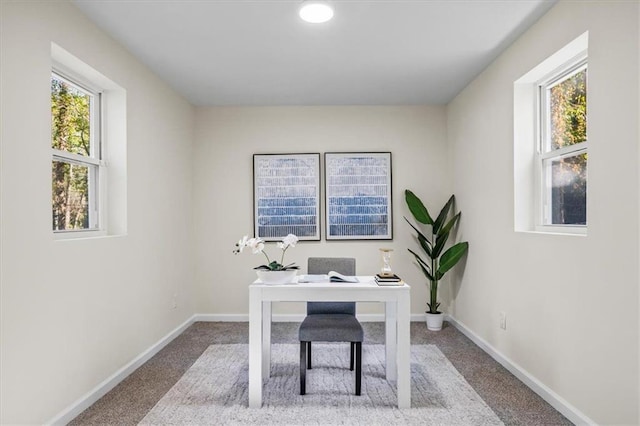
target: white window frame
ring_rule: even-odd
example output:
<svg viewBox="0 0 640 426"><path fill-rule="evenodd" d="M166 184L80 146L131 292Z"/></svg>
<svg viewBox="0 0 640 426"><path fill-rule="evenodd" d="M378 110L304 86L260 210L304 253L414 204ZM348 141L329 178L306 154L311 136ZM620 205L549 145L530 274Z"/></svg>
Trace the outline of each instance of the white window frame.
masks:
<svg viewBox="0 0 640 426"><path fill-rule="evenodd" d="M105 186L106 165L104 161L104 137L103 90L85 79L66 69L63 65L55 64L52 68L52 75L73 87L85 92L91 96L90 115L90 155L86 156L51 148L52 158L52 163L55 161L87 167L89 171L88 196L89 220L89 228L83 229L53 230L54 236L58 239L101 236L106 234L103 224L105 213Z"/></svg>
<svg viewBox="0 0 640 426"><path fill-rule="evenodd" d="M548 95L548 90L588 68L588 59L586 51L562 65L537 83L536 130L534 168L536 186L535 191L535 203L536 209L535 230L539 232L576 234L587 235L588 217L586 225L560 224L551 224L552 211L551 196L551 175L548 171L553 160L557 160L573 156L584 154L588 152L588 140L583 142L557 149L551 149L550 139L551 131L548 116L550 111Z"/></svg>
<svg viewBox="0 0 640 426"><path fill-rule="evenodd" d="M587 226L542 226L543 201L541 195L542 176L540 144L541 131L540 116L539 84L552 81L554 76L560 77L572 67L588 57L589 32L586 31L563 46L557 46L557 51L551 52L555 46L545 46L544 50L549 50L550 56L543 59L514 82L513 87L513 130L514 228L514 232L579 237L587 237ZM588 197L587 208L592 203Z"/></svg>

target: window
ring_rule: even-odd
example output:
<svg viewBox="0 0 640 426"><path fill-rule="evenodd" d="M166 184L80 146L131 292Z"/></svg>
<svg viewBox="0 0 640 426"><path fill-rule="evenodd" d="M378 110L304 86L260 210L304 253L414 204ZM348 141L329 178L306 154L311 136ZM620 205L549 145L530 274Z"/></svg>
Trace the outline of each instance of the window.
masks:
<svg viewBox="0 0 640 426"><path fill-rule="evenodd" d="M59 45L51 42L52 73L50 79L51 112L52 194L51 201L52 235L55 240L69 240L91 237L121 236L127 234L127 92L123 87Z"/></svg>
<svg viewBox="0 0 640 426"><path fill-rule="evenodd" d="M101 93L55 71L51 74L52 154L52 225L54 232L98 230L100 226L100 202L99 183L102 171L101 156Z"/></svg>
<svg viewBox="0 0 640 426"><path fill-rule="evenodd" d="M586 200L587 190L587 64L585 59L577 64L573 64L539 85L540 137L538 150L537 167L540 178L541 226L587 226Z"/></svg>
<svg viewBox="0 0 640 426"><path fill-rule="evenodd" d="M540 63L514 82L514 229L518 232L530 232L587 235L587 172L588 150L587 110L588 62L588 32L585 32Z"/></svg>

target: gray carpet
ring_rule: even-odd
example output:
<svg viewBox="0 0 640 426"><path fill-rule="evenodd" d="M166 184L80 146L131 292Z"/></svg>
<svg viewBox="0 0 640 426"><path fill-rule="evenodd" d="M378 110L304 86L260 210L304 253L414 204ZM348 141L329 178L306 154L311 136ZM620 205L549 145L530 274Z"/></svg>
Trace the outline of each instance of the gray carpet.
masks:
<svg viewBox="0 0 640 426"><path fill-rule="evenodd" d="M248 324L228 322L197 322L190 327L98 401L73 420L70 425L90 426L121 425L137 425L180 379L210 345L248 344ZM445 323L441 332L428 331L424 322L412 322L411 327L411 345L435 345L446 357L485 402L507 426L535 426L546 425L571 426L570 422L450 324ZM272 327L272 342L276 344L295 344L298 340L298 323L274 323ZM365 323L365 345L384 344L384 322ZM214 419L207 423L215 423Z"/></svg>
<svg viewBox="0 0 640 426"><path fill-rule="evenodd" d="M391 424L502 425L500 420L435 345L412 345L411 352L412 408L400 410L396 406L396 387L385 379L384 345L363 345L363 369L362 396L353 395L354 373L348 370L349 344L314 344L314 368L307 374L307 395L299 396L299 346L294 344L275 344L272 348L272 375L263 388L263 407L259 409L248 409L248 345L244 344L210 345L203 354L147 415L140 423L145 425L188 424L297 425L310 424L387 425Z"/></svg>

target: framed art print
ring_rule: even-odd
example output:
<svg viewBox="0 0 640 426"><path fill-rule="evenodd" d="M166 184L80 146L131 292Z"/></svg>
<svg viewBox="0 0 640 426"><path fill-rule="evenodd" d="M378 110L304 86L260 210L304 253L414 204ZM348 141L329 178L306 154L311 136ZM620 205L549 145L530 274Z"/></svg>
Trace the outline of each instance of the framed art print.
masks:
<svg viewBox="0 0 640 426"><path fill-rule="evenodd" d="M326 219L326 240L360 240L367 239L388 240L392 239L392 207L391 152L376 152L374 153L325 153L325 197Z"/></svg>
<svg viewBox="0 0 640 426"><path fill-rule="evenodd" d="M311 153L309 154L254 154L253 158L254 176L254 235L266 241L278 241L283 237L289 234L294 234L301 240L320 240L320 153Z"/></svg>

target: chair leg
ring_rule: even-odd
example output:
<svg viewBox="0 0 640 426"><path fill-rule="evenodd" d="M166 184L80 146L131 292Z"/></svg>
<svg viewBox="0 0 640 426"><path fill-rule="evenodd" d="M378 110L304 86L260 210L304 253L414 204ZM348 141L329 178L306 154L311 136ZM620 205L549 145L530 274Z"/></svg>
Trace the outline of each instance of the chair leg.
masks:
<svg viewBox="0 0 640 426"><path fill-rule="evenodd" d="M311 341L307 342L307 367L308 369L312 369L312 361L311 363L312 356L311 345Z"/></svg>
<svg viewBox="0 0 640 426"><path fill-rule="evenodd" d="M354 369L354 350L355 342L350 342L350 370L353 371Z"/></svg>
<svg viewBox="0 0 640 426"><path fill-rule="evenodd" d="M300 395L305 395L306 391L306 370L307 342L301 341L300 344Z"/></svg>
<svg viewBox="0 0 640 426"><path fill-rule="evenodd" d="M361 387L362 365L362 342L355 342L356 350L356 359L355 363L356 367L356 390L355 394L359 396L361 393Z"/></svg>

